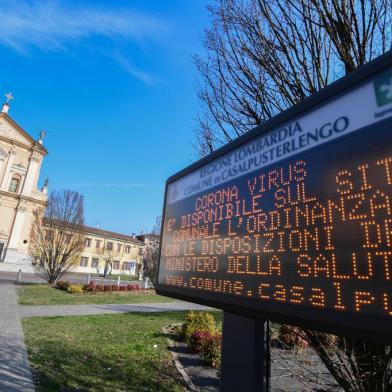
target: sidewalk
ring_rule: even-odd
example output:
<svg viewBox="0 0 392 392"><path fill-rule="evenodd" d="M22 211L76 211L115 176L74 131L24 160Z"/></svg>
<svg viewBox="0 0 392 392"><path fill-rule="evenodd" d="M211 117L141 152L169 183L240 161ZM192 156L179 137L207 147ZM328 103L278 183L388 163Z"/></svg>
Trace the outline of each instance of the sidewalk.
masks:
<svg viewBox="0 0 392 392"><path fill-rule="evenodd" d="M172 302L168 303L155 303L133 304L120 304L76 305L56 305L34 306L20 306L20 314L22 318L35 317L64 316L96 315L103 314L113 314L131 312L150 313L176 311L201 310L214 310L212 309L201 305L185 302Z"/></svg>
<svg viewBox="0 0 392 392"><path fill-rule="evenodd" d="M0 281L0 392L34 392L34 386L31 371L29 367L28 360L20 318L16 292L14 284L6 281Z"/></svg>

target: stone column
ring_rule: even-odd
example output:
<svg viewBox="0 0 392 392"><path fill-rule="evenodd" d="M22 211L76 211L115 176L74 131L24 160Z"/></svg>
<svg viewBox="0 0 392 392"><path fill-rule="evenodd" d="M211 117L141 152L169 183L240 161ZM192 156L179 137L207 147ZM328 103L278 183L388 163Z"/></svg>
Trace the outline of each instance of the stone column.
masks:
<svg viewBox="0 0 392 392"><path fill-rule="evenodd" d="M4 161L8 162L8 156L9 156L1 147L0 150L0 184L1 182L1 176L3 165L6 164Z"/></svg>
<svg viewBox="0 0 392 392"><path fill-rule="evenodd" d="M23 185L22 192L20 192L24 195L30 195L32 191L35 184L34 183L35 179L36 179L40 164L40 157L38 153L34 152L31 157L30 160L28 168Z"/></svg>
<svg viewBox="0 0 392 392"><path fill-rule="evenodd" d="M20 244L22 231L25 223L26 214L27 208L20 206L17 209L15 217L9 237L5 258L5 262L17 263L22 261L23 256L20 251Z"/></svg>
<svg viewBox="0 0 392 392"><path fill-rule="evenodd" d="M14 222L11 233L10 232L9 242L8 246L11 248L17 248L19 244L19 240L21 239L21 235L24 225L26 213L26 208L24 207L19 207L16 212L16 214Z"/></svg>
<svg viewBox="0 0 392 392"><path fill-rule="evenodd" d="M7 164L4 174L3 179L1 183L0 189L3 190L7 190L7 186L9 178L11 172L11 168L14 161L15 155L16 155L15 151L11 150L9 153L8 157Z"/></svg>

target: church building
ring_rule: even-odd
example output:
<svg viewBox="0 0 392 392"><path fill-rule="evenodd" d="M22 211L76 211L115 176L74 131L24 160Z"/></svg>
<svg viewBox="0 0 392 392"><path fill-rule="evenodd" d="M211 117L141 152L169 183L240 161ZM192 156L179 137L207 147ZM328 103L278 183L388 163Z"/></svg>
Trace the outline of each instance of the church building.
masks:
<svg viewBox="0 0 392 392"><path fill-rule="evenodd" d="M44 132L41 132L38 141L32 137L8 115L9 105L12 95L6 93L6 101L3 105L0 115L0 270L16 271L23 266L25 271L32 268L28 250L33 211L39 208L44 209L47 202L47 190L46 183L42 189L37 188L42 163L47 151L43 145Z"/></svg>
<svg viewBox="0 0 392 392"><path fill-rule="evenodd" d="M24 272L34 272L32 260L29 254L31 230L34 217L33 212L39 209L45 210L48 198L47 181L40 190L38 184L42 163L48 152L43 145L44 131L40 133L38 140L33 138L8 115L10 100L14 98L10 94L6 94L6 101L3 105L0 114L0 271L16 272L20 269ZM106 264L110 264L110 272L117 274L137 275L142 272L141 253L145 242L135 237L96 228L84 226L85 243L78 262L73 268L73 272L82 273L103 273Z"/></svg>

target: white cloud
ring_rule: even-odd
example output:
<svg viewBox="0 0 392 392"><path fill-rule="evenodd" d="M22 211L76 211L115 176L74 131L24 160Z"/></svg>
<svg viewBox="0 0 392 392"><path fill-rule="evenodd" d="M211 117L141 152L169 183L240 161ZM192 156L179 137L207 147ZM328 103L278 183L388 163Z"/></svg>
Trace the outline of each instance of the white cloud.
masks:
<svg viewBox="0 0 392 392"><path fill-rule="evenodd" d="M129 60L118 51L117 51L113 53L113 57L122 67L127 73L131 75L144 82L145 84L150 85L162 84L162 81L161 81L157 78L149 73L139 69L132 64Z"/></svg>
<svg viewBox="0 0 392 392"><path fill-rule="evenodd" d="M61 2L52 0L47 1L39 0L30 1L24 0L2 0L0 4L0 44L11 48L22 54L28 54L33 47L43 50L67 50L68 45L97 36L108 38L117 41L121 40L125 42L142 43L146 41L159 41L168 30L168 26L157 16L140 13L127 8L115 8L91 6L71 6ZM155 80L149 74L134 67L130 61L117 56L116 59L127 72L146 83L151 84Z"/></svg>

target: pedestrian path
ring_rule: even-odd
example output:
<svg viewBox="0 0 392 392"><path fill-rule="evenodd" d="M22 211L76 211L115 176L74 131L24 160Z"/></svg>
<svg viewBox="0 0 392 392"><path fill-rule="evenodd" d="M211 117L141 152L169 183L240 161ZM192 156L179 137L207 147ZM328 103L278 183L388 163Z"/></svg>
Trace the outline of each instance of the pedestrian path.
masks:
<svg viewBox="0 0 392 392"><path fill-rule="evenodd" d="M34 306L20 306L20 313L22 318L33 317L62 316L94 315L105 314L113 314L130 312L151 313L158 312L179 311L202 310L214 310L212 309L201 305L185 302L171 302L167 303L154 303L132 304L122 304L72 305L56 305Z"/></svg>
<svg viewBox="0 0 392 392"><path fill-rule="evenodd" d="M34 385L32 379L32 374L29 366L28 359L21 323L19 309L17 302L17 296L14 284L6 281L0 281L0 392L34 392Z"/></svg>

